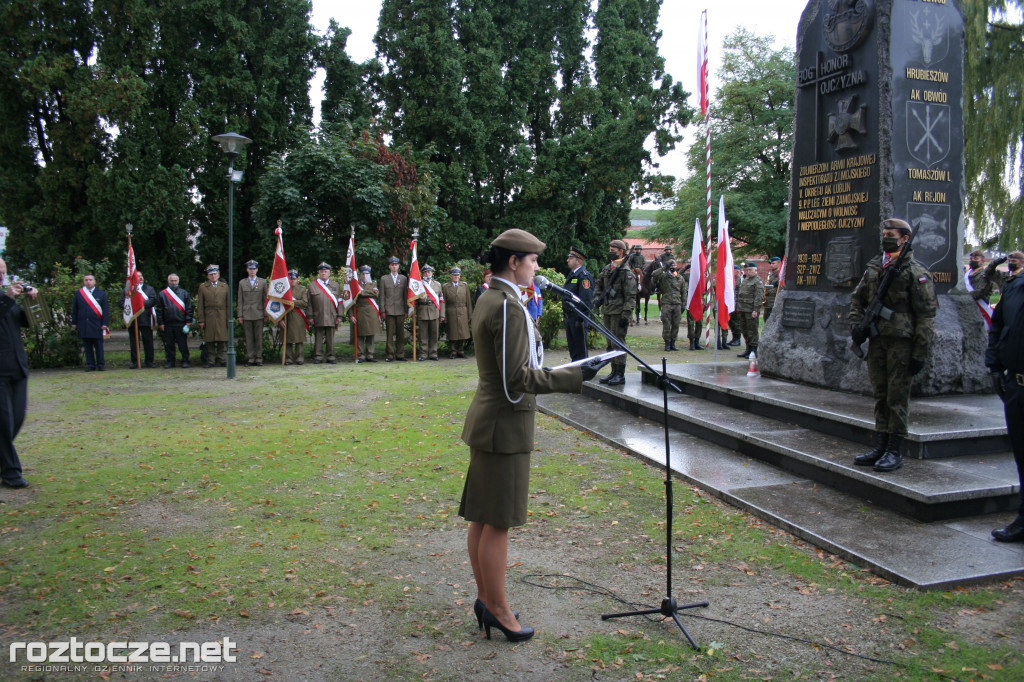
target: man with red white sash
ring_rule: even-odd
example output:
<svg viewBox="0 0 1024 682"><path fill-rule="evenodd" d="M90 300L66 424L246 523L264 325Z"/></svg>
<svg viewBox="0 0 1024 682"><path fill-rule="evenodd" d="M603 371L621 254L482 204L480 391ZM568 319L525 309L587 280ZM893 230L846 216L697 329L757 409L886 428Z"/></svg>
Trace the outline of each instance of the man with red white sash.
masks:
<svg viewBox="0 0 1024 682"><path fill-rule="evenodd" d="M166 363L165 368L173 368L175 364L175 347L181 353L181 368L189 368L189 351L187 342L188 326L193 322L193 301L187 290L179 286L179 275L172 273L167 276L167 287L157 295L156 315L159 331L163 333Z"/></svg>
<svg viewBox="0 0 1024 682"><path fill-rule="evenodd" d="M422 267L422 282L424 294L415 301L417 323L419 332L419 346L418 361L432 360L438 361L438 342L439 320L445 313L445 308L441 285L433 278L434 268L428 264Z"/></svg>
<svg viewBox="0 0 1024 682"><path fill-rule="evenodd" d="M378 362L375 358L375 336L382 332L381 313L378 301L379 291L377 283L372 279L371 268L366 265L359 267L359 281L360 289L355 301L354 310L350 309L350 319L356 326L358 337L358 349L360 356L356 362Z"/></svg>
<svg viewBox="0 0 1024 682"><path fill-rule="evenodd" d="M342 319L343 310L339 308L341 289L340 285L330 278L331 266L324 261L318 265L318 278L312 281L308 289L310 307L312 314L314 329L314 364L320 364L325 361L329 364L335 364L334 336L336 330Z"/></svg>
<svg viewBox="0 0 1024 682"><path fill-rule="evenodd" d="M78 336L84 343L87 371L104 371L105 367L103 339L109 332L109 305L107 294L102 290L97 288L94 275L86 274L83 278L83 285L75 294L71 315L71 326L78 331Z"/></svg>
<svg viewBox="0 0 1024 682"><path fill-rule="evenodd" d="M298 283L298 271L294 269L289 269L287 274L292 298L293 306L281 320L278 324L286 326L286 354L285 365L304 365L304 346L307 340L310 316L308 291L306 287Z"/></svg>

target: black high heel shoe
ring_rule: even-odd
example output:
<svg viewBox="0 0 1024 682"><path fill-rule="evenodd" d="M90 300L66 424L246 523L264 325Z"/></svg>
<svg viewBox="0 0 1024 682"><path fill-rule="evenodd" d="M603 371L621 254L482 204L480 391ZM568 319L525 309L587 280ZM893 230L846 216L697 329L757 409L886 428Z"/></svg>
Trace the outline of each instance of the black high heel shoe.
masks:
<svg viewBox="0 0 1024 682"><path fill-rule="evenodd" d="M484 630L483 615L486 607L483 601L479 599L476 599L474 605L474 610L478 623L478 630ZM518 619L519 615L519 612L513 610L514 617Z"/></svg>
<svg viewBox="0 0 1024 682"><path fill-rule="evenodd" d="M483 622L487 638L490 639L490 633L491 627L495 627L502 631L506 638L510 642L520 642L530 640L534 635L534 628L522 626L519 631L513 631L503 626L493 614L485 607L483 613Z"/></svg>

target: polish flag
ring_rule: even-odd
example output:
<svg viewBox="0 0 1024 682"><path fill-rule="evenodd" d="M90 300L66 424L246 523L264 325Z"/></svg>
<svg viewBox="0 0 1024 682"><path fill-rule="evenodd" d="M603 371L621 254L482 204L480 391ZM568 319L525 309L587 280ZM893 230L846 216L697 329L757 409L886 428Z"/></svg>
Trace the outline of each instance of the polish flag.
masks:
<svg viewBox="0 0 1024 682"><path fill-rule="evenodd" d="M735 299L734 262L730 242L728 223L725 216L724 195L721 195L720 200L718 219L718 245L716 275L716 296L718 308L718 321L721 328L727 329L731 312L735 310Z"/></svg>
<svg viewBox="0 0 1024 682"><path fill-rule="evenodd" d="M706 279L707 259L701 235L700 221L696 218L691 257L690 270L688 286L687 309L695 320L700 320L703 316L703 298L707 284Z"/></svg>
<svg viewBox="0 0 1024 682"><path fill-rule="evenodd" d="M271 278L268 284L268 297L265 307L265 312L275 324L290 310L295 306L288 276L288 270L283 249L282 229L279 221L275 233L277 237L277 243Z"/></svg>

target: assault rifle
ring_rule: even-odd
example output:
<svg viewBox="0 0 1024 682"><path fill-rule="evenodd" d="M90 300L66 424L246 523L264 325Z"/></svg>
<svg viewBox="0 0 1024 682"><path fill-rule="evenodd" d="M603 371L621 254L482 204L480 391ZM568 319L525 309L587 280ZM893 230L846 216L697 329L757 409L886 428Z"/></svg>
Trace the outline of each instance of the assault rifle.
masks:
<svg viewBox="0 0 1024 682"><path fill-rule="evenodd" d="M628 266L624 258L622 265L616 267L609 280L607 287L602 293L602 295L593 301L592 309L598 310L602 307L604 303L611 299L616 297L618 293L614 287L618 280L623 269L628 269Z"/></svg>
<svg viewBox="0 0 1024 682"><path fill-rule="evenodd" d="M891 286L893 281L908 259L911 245L914 238L913 230L910 237L904 245L895 260L885 267L876 294L866 309L863 318L852 330L852 342L851 349L859 358L863 359L865 354L861 347L864 342L877 336L879 332L877 325L878 319L891 320L894 312L883 304L883 300Z"/></svg>

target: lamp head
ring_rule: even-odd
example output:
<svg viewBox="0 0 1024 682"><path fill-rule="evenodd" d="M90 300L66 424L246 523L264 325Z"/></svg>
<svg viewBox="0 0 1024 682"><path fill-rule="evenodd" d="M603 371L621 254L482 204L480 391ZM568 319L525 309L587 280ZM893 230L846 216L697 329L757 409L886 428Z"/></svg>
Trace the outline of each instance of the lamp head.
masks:
<svg viewBox="0 0 1024 682"><path fill-rule="evenodd" d="M213 140L219 143L223 151L232 159L238 155L244 147L252 142L251 139L233 132L223 133L212 137Z"/></svg>

